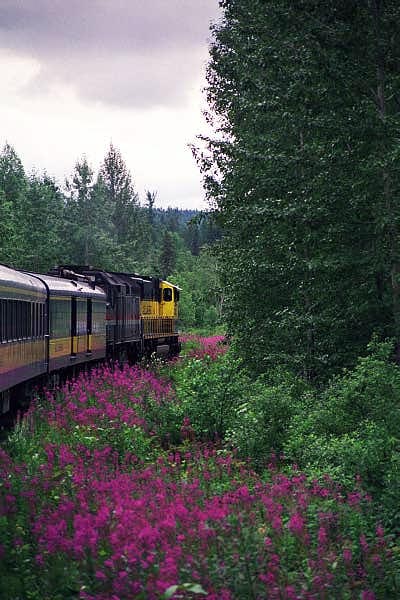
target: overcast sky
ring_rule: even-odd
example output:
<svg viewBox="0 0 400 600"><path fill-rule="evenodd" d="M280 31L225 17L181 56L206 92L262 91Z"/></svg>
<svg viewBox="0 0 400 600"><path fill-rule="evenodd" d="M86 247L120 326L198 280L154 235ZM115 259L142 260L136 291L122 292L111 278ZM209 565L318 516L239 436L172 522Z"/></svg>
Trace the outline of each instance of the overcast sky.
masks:
<svg viewBox="0 0 400 600"><path fill-rule="evenodd" d="M195 142L196 135L206 131L202 110L206 105L201 91L205 84L205 69L208 58L209 25L219 17L218 0L0 0L0 61L1 83L0 106L0 140L1 148L7 140L16 150L28 172L33 168L40 172L44 170L61 182L72 173L76 161L85 155L96 173L111 142L119 149L132 175L136 189L143 200L145 190L157 191L157 207L176 206L183 208L205 208L200 174L187 144Z"/></svg>

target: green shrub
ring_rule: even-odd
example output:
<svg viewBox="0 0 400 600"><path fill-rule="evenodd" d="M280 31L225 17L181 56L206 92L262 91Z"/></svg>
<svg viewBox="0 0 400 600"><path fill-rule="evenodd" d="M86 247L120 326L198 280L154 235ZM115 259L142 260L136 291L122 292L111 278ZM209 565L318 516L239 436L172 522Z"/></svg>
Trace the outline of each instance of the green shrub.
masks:
<svg viewBox="0 0 400 600"><path fill-rule="evenodd" d="M194 358L189 360L175 372L175 384L176 392L181 404L182 415L188 418L194 431L199 438L204 441L224 438L227 430L231 427L234 421L237 407L243 404L249 384L248 376L241 368L240 361L236 359L229 353L219 356L214 360L206 356L202 359Z"/></svg>
<svg viewBox="0 0 400 600"><path fill-rule="evenodd" d="M313 475L318 476L322 473L327 473L345 486L353 485L355 477L359 476L370 491L376 493L382 489L389 459L394 448L393 440L386 435L386 430L380 425L373 422L364 422L362 428L339 435L334 435L326 433L316 433L307 429L307 423L303 427L300 417L293 421L290 435L284 449L285 454L289 461L294 461Z"/></svg>
<svg viewBox="0 0 400 600"><path fill-rule="evenodd" d="M360 358L354 370L334 379L321 398L318 410L314 412L314 427L316 432L320 431L336 435L351 432L358 429L362 429L362 421L370 421L382 424L389 434L399 435L400 427L400 370L397 365L390 361L391 345L386 343L376 346L371 346L372 354L364 358Z"/></svg>
<svg viewBox="0 0 400 600"><path fill-rule="evenodd" d="M371 355L359 359L355 368L334 379L325 391L315 398L314 406L309 406L293 418L284 451L289 461L294 461L302 468L316 474L326 472L345 485L351 485L356 476L360 476L364 486L369 490L385 511L388 520L400 520L397 507L400 501L400 465L398 453L400 438L400 368L390 360L391 344L371 345Z"/></svg>
<svg viewBox="0 0 400 600"><path fill-rule="evenodd" d="M245 456L251 459L255 466L261 466L270 456L272 452L276 454L281 452L287 439L291 421L300 410L304 410L304 403L307 403L306 386L303 381L286 372L275 371L277 372L260 377L248 387L246 400L235 410L235 421L227 436L232 446L236 448L241 456Z"/></svg>

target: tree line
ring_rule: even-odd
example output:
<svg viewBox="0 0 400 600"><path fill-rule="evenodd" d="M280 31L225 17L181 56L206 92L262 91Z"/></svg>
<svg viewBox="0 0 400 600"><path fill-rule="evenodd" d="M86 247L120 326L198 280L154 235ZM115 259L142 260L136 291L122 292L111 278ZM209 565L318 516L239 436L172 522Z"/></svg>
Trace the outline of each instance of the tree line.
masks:
<svg viewBox="0 0 400 600"><path fill-rule="evenodd" d="M210 122L214 124L215 135L203 139L205 148L198 155L208 193L224 233L219 252L227 322L246 363L259 373L274 365L283 364L310 379L323 378L354 362L373 337L395 339L396 359L400 363L400 142L400 36L399 31L400 5L393 0L298 0L220 0L222 19L213 26L207 89Z"/></svg>
<svg viewBox="0 0 400 600"><path fill-rule="evenodd" d="M157 192L148 190L142 202L135 189L133 179L118 149L111 144L96 174L85 157L77 161L72 174L62 187L48 173L26 173L21 160L12 146L6 143L0 154L0 262L14 268L44 273L57 264L82 264L96 266L108 270L131 272L168 278L182 286L182 321L185 326L214 326L220 317L220 292L211 257L207 258L209 246L220 236L219 230L209 215L195 210L161 209L156 207Z"/></svg>

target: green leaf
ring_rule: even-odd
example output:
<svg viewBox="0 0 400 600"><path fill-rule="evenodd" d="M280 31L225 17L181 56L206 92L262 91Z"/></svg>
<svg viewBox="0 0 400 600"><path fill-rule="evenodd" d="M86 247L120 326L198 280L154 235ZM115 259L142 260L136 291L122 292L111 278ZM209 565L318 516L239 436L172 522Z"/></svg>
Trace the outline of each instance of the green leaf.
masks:
<svg viewBox="0 0 400 600"><path fill-rule="evenodd" d="M163 597L167 600L170 598L174 597L173 596L177 591L179 586L177 585L172 585L164 592Z"/></svg>

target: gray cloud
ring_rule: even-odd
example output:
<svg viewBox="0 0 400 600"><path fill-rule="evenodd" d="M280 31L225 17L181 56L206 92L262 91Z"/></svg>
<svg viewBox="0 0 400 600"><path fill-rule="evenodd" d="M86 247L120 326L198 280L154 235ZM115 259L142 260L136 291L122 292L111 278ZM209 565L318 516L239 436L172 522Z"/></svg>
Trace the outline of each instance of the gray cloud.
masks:
<svg viewBox="0 0 400 600"><path fill-rule="evenodd" d="M31 82L29 91L40 91L59 82L73 85L81 96L120 106L141 107L184 102L186 89L199 79L206 57L206 45L209 23L218 16L218 0L0 0L0 45L17 53L37 59L41 66L41 71L35 80Z"/></svg>

